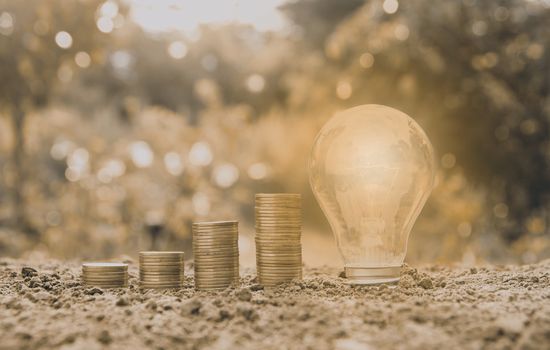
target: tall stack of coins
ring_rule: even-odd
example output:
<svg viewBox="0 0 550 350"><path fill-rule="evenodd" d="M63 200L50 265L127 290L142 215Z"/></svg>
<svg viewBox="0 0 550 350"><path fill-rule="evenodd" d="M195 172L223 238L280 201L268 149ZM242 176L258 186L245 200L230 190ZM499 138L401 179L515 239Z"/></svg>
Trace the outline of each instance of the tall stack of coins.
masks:
<svg viewBox="0 0 550 350"><path fill-rule="evenodd" d="M301 223L301 194L293 194L279 193L277 194L256 194L255 201L256 231L256 253L257 271L260 284L268 287L277 285L295 279L302 279Z"/></svg>
<svg viewBox="0 0 550 350"><path fill-rule="evenodd" d="M239 281L239 262L238 239L238 221L219 221L217 222L204 222L194 223L192 227L193 235L194 268L195 282L195 288L201 290L212 290L225 288Z"/></svg>
<svg viewBox="0 0 550 350"><path fill-rule="evenodd" d="M139 253L140 288L157 289L180 288L184 285L184 253L180 251L143 251Z"/></svg>
<svg viewBox="0 0 550 350"><path fill-rule="evenodd" d="M82 263L82 278L84 283L89 286L94 286L104 288L116 288L127 287L128 283L128 265L123 263L95 262L91 263Z"/></svg>

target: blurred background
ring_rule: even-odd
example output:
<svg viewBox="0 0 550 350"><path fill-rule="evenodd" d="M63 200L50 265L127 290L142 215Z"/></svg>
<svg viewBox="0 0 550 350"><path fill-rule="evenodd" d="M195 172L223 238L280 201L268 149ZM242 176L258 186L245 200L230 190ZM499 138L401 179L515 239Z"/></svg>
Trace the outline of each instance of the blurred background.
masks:
<svg viewBox="0 0 550 350"><path fill-rule="evenodd" d="M27 256L33 252L60 258L106 258L126 254L134 257L140 249L190 249L192 221L240 219L242 265L253 266L253 199L256 192L298 192L304 197L304 259L308 265L342 264L328 225L309 188L306 164L314 136L335 111L367 103L385 104L406 112L418 121L433 141L439 164L438 184L412 231L407 259L409 263L530 263L550 257L550 0L457 1L333 0L206 0L198 2L190 0L0 0L0 256Z"/></svg>

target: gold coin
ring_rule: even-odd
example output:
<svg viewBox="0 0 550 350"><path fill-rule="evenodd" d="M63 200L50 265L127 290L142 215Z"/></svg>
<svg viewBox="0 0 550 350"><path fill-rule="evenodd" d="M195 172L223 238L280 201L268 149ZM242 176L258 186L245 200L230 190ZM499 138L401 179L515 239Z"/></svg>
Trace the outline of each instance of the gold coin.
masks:
<svg viewBox="0 0 550 350"><path fill-rule="evenodd" d="M87 262L82 264L83 267L88 268L127 268L128 264L123 263L107 262Z"/></svg>
<svg viewBox="0 0 550 350"><path fill-rule="evenodd" d="M235 249L239 247L238 246L237 242L226 242L228 243L220 242L199 242L193 241L193 248L231 248Z"/></svg>
<svg viewBox="0 0 550 350"><path fill-rule="evenodd" d="M261 263L272 264L282 264L293 265L302 264L302 261L301 256L297 256L277 257L272 257L256 256L256 260L257 264L263 264Z"/></svg>
<svg viewBox="0 0 550 350"><path fill-rule="evenodd" d="M231 230L211 229L196 229L192 231L193 235L193 237L238 237L238 231L236 230Z"/></svg>
<svg viewBox="0 0 550 350"><path fill-rule="evenodd" d="M232 255L224 256L218 256L220 257L212 256L207 256L195 255L194 257L194 261L196 265L196 263L205 262L225 262L230 263L228 262L238 261L240 255L236 254L230 254Z"/></svg>
<svg viewBox="0 0 550 350"><path fill-rule="evenodd" d="M296 240L294 241L280 239L279 240L256 239L255 242L256 250L274 249L281 252L288 251L301 251L301 246L300 242Z"/></svg>
<svg viewBox="0 0 550 350"><path fill-rule="evenodd" d="M160 285L169 284L173 284L177 285L178 284L182 284L184 281L181 279L140 279L140 283L143 284L153 285L154 283L155 285L162 284Z"/></svg>
<svg viewBox="0 0 550 350"><path fill-rule="evenodd" d="M200 256L204 257L211 256L229 256L236 255L240 252L235 248L227 248L229 249L221 248L217 248L215 249L193 249L194 256Z"/></svg>
<svg viewBox="0 0 550 350"><path fill-rule="evenodd" d="M154 278L149 278L145 279L140 279L140 284L157 285L178 284L182 284L184 281L184 278L176 279Z"/></svg>
<svg viewBox="0 0 550 350"><path fill-rule="evenodd" d="M260 275L267 276L273 276L282 275L280 276L298 275L302 272L302 268L289 268L285 269L281 267L273 267L269 268L264 266L260 266L259 268L258 266L258 272Z"/></svg>
<svg viewBox="0 0 550 350"><path fill-rule="evenodd" d="M155 260L149 259L140 259L139 264L140 266L151 265L161 265L176 266L185 264L183 259L176 260L176 259L172 260L156 259Z"/></svg>
<svg viewBox="0 0 550 350"><path fill-rule="evenodd" d="M103 288L122 288L127 287L127 283L121 284L110 284L106 283L90 282L89 282L84 283L88 286L93 286Z"/></svg>
<svg viewBox="0 0 550 350"><path fill-rule="evenodd" d="M301 236L300 234L288 233L257 233L256 232L255 239L266 240L275 240L282 239L297 240L301 240Z"/></svg>
<svg viewBox="0 0 550 350"><path fill-rule="evenodd" d="M282 209L275 209L257 208L256 207L255 212L257 218L261 218L266 217L266 218L273 217L280 217L300 219L302 218L302 213L299 209L294 210Z"/></svg>
<svg viewBox="0 0 550 350"><path fill-rule="evenodd" d="M258 263L256 264L276 265L289 266L287 265L294 266L301 266L302 264L301 257L281 258L270 258L272 257L265 258L261 257L257 257L256 262Z"/></svg>
<svg viewBox="0 0 550 350"><path fill-rule="evenodd" d="M155 257L158 256L162 257L167 256L183 256L185 252L181 251L140 251L139 254L141 256L151 256Z"/></svg>
<svg viewBox="0 0 550 350"><path fill-rule="evenodd" d="M87 276L95 276L114 277L120 277L127 276L128 272L127 271L115 272L106 272L88 271L84 271L83 270L82 275Z"/></svg>
<svg viewBox="0 0 550 350"><path fill-rule="evenodd" d="M237 272L239 271L239 268L235 268L229 267L231 268L211 267L201 267L199 268L195 268L194 271L195 274L212 273L227 274Z"/></svg>
<svg viewBox="0 0 550 350"><path fill-rule="evenodd" d="M295 280L301 280L301 277L289 278L277 278L275 279L267 278L259 276L259 283L262 285L266 285L270 286L282 284L291 282Z"/></svg>
<svg viewBox="0 0 550 350"><path fill-rule="evenodd" d="M238 235L236 234L220 234L218 235L210 233L208 234L194 234L193 236L193 240L202 241L209 240L230 241L234 241L232 240L238 241Z"/></svg>
<svg viewBox="0 0 550 350"><path fill-rule="evenodd" d="M256 255L265 256L283 257L284 256L294 256L301 255L301 247L283 246L262 246L256 245Z"/></svg>
<svg viewBox="0 0 550 350"><path fill-rule="evenodd" d="M150 256L140 255L139 260L140 261L179 261L184 260L184 256L183 255L163 256Z"/></svg>
<svg viewBox="0 0 550 350"><path fill-rule="evenodd" d="M139 287L143 289L179 289L183 287L183 285L181 284L146 284L140 283Z"/></svg>
<svg viewBox="0 0 550 350"><path fill-rule="evenodd" d="M223 290L236 285L235 283L224 283L222 284L205 284L207 285L199 284L195 284L195 289L205 291L212 291Z"/></svg>
<svg viewBox="0 0 550 350"><path fill-rule="evenodd" d="M279 283L290 282L294 280L300 280L303 278L299 275L295 276L275 277L270 277L259 275L258 278L260 284L274 284Z"/></svg>
<svg viewBox="0 0 550 350"><path fill-rule="evenodd" d="M196 277L194 280L196 286L198 284L203 285L226 285L238 283L239 281L240 280L238 276L230 276L226 277L211 277L207 278L201 277Z"/></svg>
<svg viewBox="0 0 550 350"><path fill-rule="evenodd" d="M239 261L238 255L234 257L228 257L221 259L196 258L195 261L195 266L199 265L210 264L216 264L221 265L219 264L226 265L238 265Z"/></svg>
<svg viewBox="0 0 550 350"><path fill-rule="evenodd" d="M164 269L141 269L140 268L139 273L150 274L154 274L167 275L165 274L173 275L182 274L184 270L182 269L172 269L168 270Z"/></svg>
<svg viewBox="0 0 550 350"><path fill-rule="evenodd" d="M238 267L239 265L237 260L229 260L224 262L222 261L204 261L196 263L195 263L194 267L200 267L198 268L207 267L229 267L233 268L234 267Z"/></svg>
<svg viewBox="0 0 550 350"><path fill-rule="evenodd" d="M238 284L238 282L233 281L231 282L225 282L209 283L205 283L199 282L195 283L195 289L206 290L221 289L225 289L229 287L232 287Z"/></svg>
<svg viewBox="0 0 550 350"><path fill-rule="evenodd" d="M96 279L85 279L81 280L85 283L90 284L99 284L118 285L122 285L127 283L127 280L114 280Z"/></svg>
<svg viewBox="0 0 550 350"><path fill-rule="evenodd" d="M141 266L150 267L182 267L184 266L184 262L182 259L181 261L167 262L140 262L139 264L140 268Z"/></svg>
<svg viewBox="0 0 550 350"><path fill-rule="evenodd" d="M282 236L267 237L261 236L256 236L255 239L256 244L274 245L289 244L294 245L298 245L298 247L301 243L300 237L293 237L293 238Z"/></svg>
<svg viewBox="0 0 550 350"><path fill-rule="evenodd" d="M207 257L195 256L194 263L195 261L195 265L200 264L210 263L227 264L231 264L238 263L239 257L238 255L233 255L229 256L211 256Z"/></svg>
<svg viewBox="0 0 550 350"><path fill-rule="evenodd" d="M141 276L183 276L184 274L184 270L174 271L145 271L141 270L139 274Z"/></svg>
<svg viewBox="0 0 550 350"><path fill-rule="evenodd" d="M227 287L232 285L236 285L240 282L236 280L216 281L203 281L195 280L195 286L199 286L203 288L212 288Z"/></svg>
<svg viewBox="0 0 550 350"><path fill-rule="evenodd" d="M239 267L235 267L225 268L218 266L210 265L212 266L203 266L195 268L193 270L195 274L205 272L214 272L216 271L225 273L234 272L238 272L240 271Z"/></svg>
<svg viewBox="0 0 550 350"><path fill-rule="evenodd" d="M216 226L217 225L238 225L238 221L234 220L229 220L225 221L215 221L199 222L195 222L192 224L193 226L212 225Z"/></svg>

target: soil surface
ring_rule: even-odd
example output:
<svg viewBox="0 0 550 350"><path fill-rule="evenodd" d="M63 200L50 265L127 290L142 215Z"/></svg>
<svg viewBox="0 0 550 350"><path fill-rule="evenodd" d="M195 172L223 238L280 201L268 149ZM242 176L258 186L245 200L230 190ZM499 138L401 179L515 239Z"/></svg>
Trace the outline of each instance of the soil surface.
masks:
<svg viewBox="0 0 550 350"><path fill-rule="evenodd" d="M130 263L130 288L106 290L81 285L79 264L56 261L28 261L0 259L0 349L172 349L229 349L520 349L550 349L550 260L528 266L492 266L472 268L431 267L419 269L405 267L400 284L365 287L348 286L336 268L304 269L304 279L273 289L263 289L256 281L252 270L241 271L242 285L219 292L198 292L193 288L192 263L187 264L188 281L183 289L166 291L139 290L137 263Z"/></svg>

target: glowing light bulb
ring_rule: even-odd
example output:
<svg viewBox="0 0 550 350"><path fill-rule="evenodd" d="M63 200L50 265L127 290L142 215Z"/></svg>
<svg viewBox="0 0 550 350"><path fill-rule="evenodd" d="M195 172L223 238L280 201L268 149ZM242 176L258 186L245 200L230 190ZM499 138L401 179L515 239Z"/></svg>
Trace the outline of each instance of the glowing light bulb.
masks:
<svg viewBox="0 0 550 350"><path fill-rule="evenodd" d="M407 115L395 109L379 105L363 105L338 113L327 122L316 137L309 162L309 174L311 187L332 228L339 250L344 259L346 276L352 284L372 284L398 281L402 264L406 254L408 237L413 225L428 197L434 184L436 166L432 145L421 127Z"/></svg>

